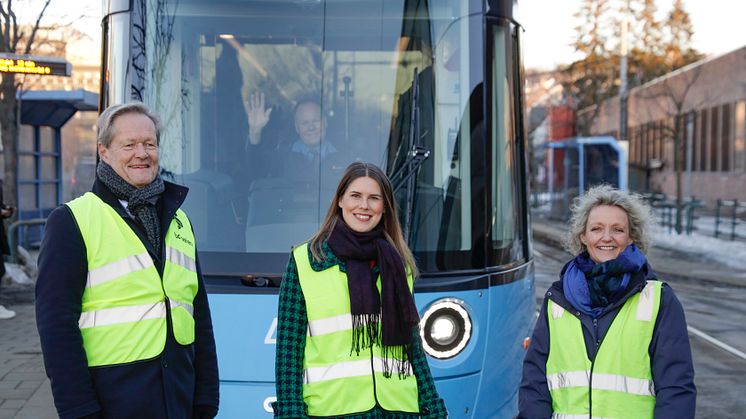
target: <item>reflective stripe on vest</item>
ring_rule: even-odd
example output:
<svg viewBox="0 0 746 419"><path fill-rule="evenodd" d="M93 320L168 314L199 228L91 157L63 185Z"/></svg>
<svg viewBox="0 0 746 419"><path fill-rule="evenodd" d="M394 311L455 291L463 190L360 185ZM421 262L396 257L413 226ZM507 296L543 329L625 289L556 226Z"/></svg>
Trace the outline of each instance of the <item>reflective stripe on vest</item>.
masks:
<svg viewBox="0 0 746 419"><path fill-rule="evenodd" d="M311 321L309 321L308 326L307 336L319 336L352 329L352 318L351 314L344 314L340 315Z"/></svg>
<svg viewBox="0 0 746 419"><path fill-rule="evenodd" d="M191 225L183 211L178 210L164 237L166 260L162 279L142 242L117 212L93 193L88 193L67 204L76 220L86 247L88 266L87 282L83 295L79 325L89 366L113 365L154 358L162 352L166 340L168 307L171 313L174 337L181 345L194 342L194 324L192 303L197 290L196 253Z"/></svg>
<svg viewBox="0 0 746 419"><path fill-rule="evenodd" d="M100 267L93 269L88 272L86 287L90 288L94 286L100 285L123 276L125 274L149 268L154 266L153 261L147 251L140 254L133 255Z"/></svg>
<svg viewBox="0 0 746 419"><path fill-rule="evenodd" d="M661 282L649 280L643 291L629 298L622 307L610 326L593 362L581 354L587 354L580 320L572 315L567 315L563 308L550 300L547 307L550 333L550 351L547 363L547 383L552 396L553 410L557 418L587 417L629 418L652 418L655 405L655 393L648 351L660 304Z"/></svg>
<svg viewBox="0 0 746 419"><path fill-rule="evenodd" d="M337 379L361 376L370 376L373 371L383 374L384 370L384 360L375 356L372 360L368 359L358 361L344 362L331 365L327 367L317 367L304 370L304 376L303 380L304 384L308 384ZM411 364L407 363L407 368L406 375L413 375Z"/></svg>
<svg viewBox="0 0 746 419"><path fill-rule="evenodd" d="M127 323L156 318L166 318L166 305L162 302L154 304L148 304L136 306L129 306L112 308L93 311L82 312L79 321L79 328L81 329ZM176 307L184 307L191 315L193 312L193 307L188 304L169 300L169 304L172 309Z"/></svg>
<svg viewBox="0 0 746 419"><path fill-rule="evenodd" d="M554 374L547 376L547 382L550 391L563 388L578 387L586 387L590 385L595 389L615 391L646 396L655 396L654 386L652 380L640 379L617 375L594 373L592 384L590 381L591 370L583 371L571 371Z"/></svg>
<svg viewBox="0 0 746 419"><path fill-rule="evenodd" d="M416 378L413 374L411 364L408 365L408 372L401 380L395 370L389 378L384 377L383 358L380 347L376 345L372 348L363 348L359 354L351 351L352 339L352 318L350 312L349 294L346 274L340 271L339 266L334 266L320 272L313 271L309 259L308 244L303 244L294 249L293 253L298 271L300 284L306 303L308 325L304 359L303 393L309 416L338 416L365 412L376 406L376 402L387 411L415 413L419 411ZM412 279L410 275L409 284L412 290ZM380 278L377 284L380 291Z"/></svg>
<svg viewBox="0 0 746 419"><path fill-rule="evenodd" d="M196 262L194 258L187 255L175 248L167 246L166 249L166 256L169 261L174 264L184 268L189 271L196 273Z"/></svg>
<svg viewBox="0 0 746 419"><path fill-rule="evenodd" d="M177 307L180 307L184 309L191 315L193 315L193 307L191 304L180 302L173 300L169 300L170 306L173 309Z"/></svg>
<svg viewBox="0 0 746 419"><path fill-rule="evenodd" d="M162 302L135 306L130 306L110 308L93 311L82 312L79 321L79 328L83 329L135 322L143 320L161 318L166 319L166 305Z"/></svg>
<svg viewBox="0 0 746 419"><path fill-rule="evenodd" d="M589 415L585 414L576 415L572 414L559 414L555 413L552 415L552 419L589 419ZM591 416L590 419L611 419L609 418L604 418L596 416Z"/></svg>

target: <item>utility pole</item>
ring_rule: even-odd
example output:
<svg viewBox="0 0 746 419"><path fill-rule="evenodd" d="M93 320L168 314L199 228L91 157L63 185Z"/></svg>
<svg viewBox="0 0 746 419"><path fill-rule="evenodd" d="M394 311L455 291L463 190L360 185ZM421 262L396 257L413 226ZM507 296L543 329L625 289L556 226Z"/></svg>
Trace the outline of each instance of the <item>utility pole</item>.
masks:
<svg viewBox="0 0 746 419"><path fill-rule="evenodd" d="M627 84L628 50L628 31L630 7L630 2L627 0L626 5L627 5L622 22L620 69L620 89L619 93L620 103L620 116L619 141L627 141L627 125L628 115L627 110L628 88Z"/></svg>

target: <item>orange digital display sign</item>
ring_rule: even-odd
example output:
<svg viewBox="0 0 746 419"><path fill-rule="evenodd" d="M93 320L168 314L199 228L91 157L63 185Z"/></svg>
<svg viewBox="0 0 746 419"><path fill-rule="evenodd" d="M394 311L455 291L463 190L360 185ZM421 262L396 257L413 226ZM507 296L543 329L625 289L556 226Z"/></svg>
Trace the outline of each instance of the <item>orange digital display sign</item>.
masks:
<svg viewBox="0 0 746 419"><path fill-rule="evenodd" d="M5 73L40 75L70 76L70 65L66 61L59 59L44 59L40 57L0 55L0 72Z"/></svg>

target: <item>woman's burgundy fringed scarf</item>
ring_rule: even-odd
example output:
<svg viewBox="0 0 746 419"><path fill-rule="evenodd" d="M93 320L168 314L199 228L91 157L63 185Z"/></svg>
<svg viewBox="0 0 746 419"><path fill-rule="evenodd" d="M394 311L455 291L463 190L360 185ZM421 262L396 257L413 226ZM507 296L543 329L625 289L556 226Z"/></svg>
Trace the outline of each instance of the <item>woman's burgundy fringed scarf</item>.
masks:
<svg viewBox="0 0 746 419"><path fill-rule="evenodd" d="M386 240L381 224L371 231L363 233L353 231L340 218L328 239L328 244L336 256L346 263L353 329L352 345L351 350L359 353L361 349L370 347L374 343L382 346L384 359L384 376L390 377L394 366L400 378L408 372L411 355L413 328L419 323L419 316L409 289L402 259L394 247ZM376 280L371 271L371 261L376 261L381 270L381 290L380 297L376 284Z"/></svg>

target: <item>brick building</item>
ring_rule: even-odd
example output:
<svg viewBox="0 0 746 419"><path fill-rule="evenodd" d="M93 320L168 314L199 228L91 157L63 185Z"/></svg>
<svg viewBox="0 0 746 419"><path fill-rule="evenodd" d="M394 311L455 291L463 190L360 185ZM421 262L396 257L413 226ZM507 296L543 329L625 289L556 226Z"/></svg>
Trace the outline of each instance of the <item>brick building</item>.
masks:
<svg viewBox="0 0 746 419"><path fill-rule="evenodd" d="M700 61L630 90L628 104L628 126L630 177L630 188L634 190L661 192L671 196L676 195L676 179L674 167L674 137L679 139L683 171L682 183L685 197L689 189L697 199L703 199L711 204L718 198L746 201L746 46L728 53ZM585 121L592 135L608 134L618 138L619 122L619 98L614 98L603 102L595 120ZM583 109L577 117L589 119L595 109ZM689 181L687 174L687 162L691 170Z"/></svg>

